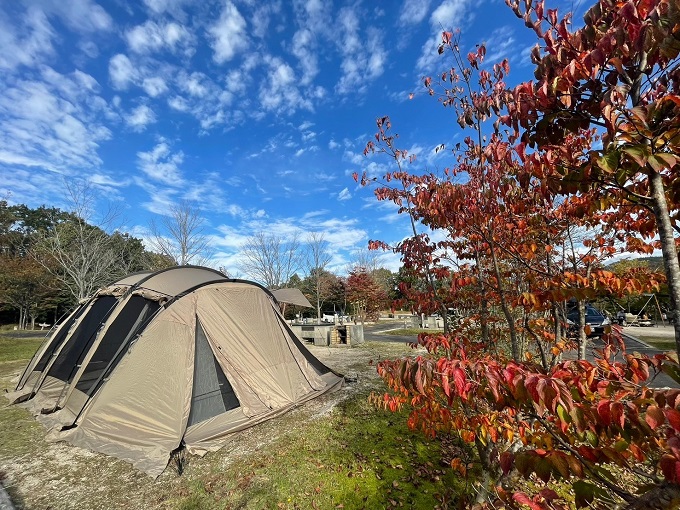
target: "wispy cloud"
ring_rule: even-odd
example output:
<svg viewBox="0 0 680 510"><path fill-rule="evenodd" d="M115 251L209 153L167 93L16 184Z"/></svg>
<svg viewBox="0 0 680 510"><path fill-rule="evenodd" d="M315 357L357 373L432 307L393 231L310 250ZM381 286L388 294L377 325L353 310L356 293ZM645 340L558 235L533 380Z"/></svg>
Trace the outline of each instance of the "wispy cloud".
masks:
<svg viewBox="0 0 680 510"><path fill-rule="evenodd" d="M41 2L46 13L57 16L61 21L72 30L85 33L96 32L104 32L112 30L114 26L113 20L103 7L90 0L73 0L66 2Z"/></svg>
<svg viewBox="0 0 680 510"><path fill-rule="evenodd" d="M139 105L128 115L125 118L126 123L135 131L140 132L145 130L147 125L157 122L156 114L147 105Z"/></svg>
<svg viewBox="0 0 680 510"><path fill-rule="evenodd" d="M185 28L177 23L171 22L163 24L159 24L152 20L148 20L144 23L136 26L126 32L125 37L128 45L132 52L143 54L160 51L165 49L174 52L181 50L185 55L189 56L195 52L192 42L193 38Z"/></svg>
<svg viewBox="0 0 680 510"><path fill-rule="evenodd" d="M108 106L105 101L96 95L97 83L92 77L81 72L63 75L45 66L39 80L16 80L11 84L0 78L4 93L0 95L0 138L3 142L4 164L39 166L50 171L56 170L71 173L83 168L96 168L102 163L97 151L100 142L111 138L111 132L103 123L102 114L109 114Z"/></svg>
<svg viewBox="0 0 680 510"><path fill-rule="evenodd" d="M342 201L347 200L349 200L352 196L348 188L346 186L337 196L338 200Z"/></svg>
<svg viewBox="0 0 680 510"><path fill-rule="evenodd" d="M163 94L168 91L168 87L164 79L160 77L150 77L144 79L142 83L142 87L148 95L155 98L156 97Z"/></svg>
<svg viewBox="0 0 680 510"><path fill-rule="evenodd" d="M184 160L184 155L182 151L172 153L169 144L164 141L160 141L150 152L137 152L138 164L138 168L148 177L154 181L160 183L175 187L182 186L184 181L181 175L180 166Z"/></svg>
<svg viewBox="0 0 680 510"><path fill-rule="evenodd" d="M52 43L55 33L46 16L42 11L36 8L29 8L21 20L18 26L8 20L0 9L0 46L2 50L0 54L0 69L11 70L21 65L26 66L34 66L50 55L54 54Z"/></svg>
<svg viewBox="0 0 680 510"><path fill-rule="evenodd" d="M431 73L436 68L436 64L439 60L439 56L437 52L437 48L441 41L441 34L443 30L452 30L462 27L468 20L468 8L471 0L444 0L432 13L430 17L431 35L422 47L421 55L417 63L417 70L423 73Z"/></svg>
<svg viewBox="0 0 680 510"><path fill-rule="evenodd" d="M299 109L312 110L312 103L302 95L298 85L294 70L284 61L279 57L269 55L265 57L264 62L269 70L269 79L261 84L259 94L260 104L265 111L273 111L284 114L290 114Z"/></svg>
<svg viewBox="0 0 680 510"><path fill-rule="evenodd" d="M427 15L431 1L432 0L405 0L402 5L400 12L399 19L400 23L407 25L420 23Z"/></svg>
<svg viewBox="0 0 680 510"><path fill-rule="evenodd" d="M213 50L213 59L217 64L222 64L232 59L236 54L248 47L248 40L246 28L246 22L238 9L231 1L227 0L225 4L219 20L213 25L208 30Z"/></svg>
<svg viewBox="0 0 680 510"><path fill-rule="evenodd" d="M356 10L346 7L341 10L339 14L340 31L339 48L342 54L342 62L341 67L343 73L336 87L337 93L344 94L364 90L368 82L372 81L383 74L387 54L382 45L382 36L380 30L370 26L366 31L366 35L363 39L360 30L360 21Z"/></svg>
<svg viewBox="0 0 680 510"><path fill-rule="evenodd" d="M509 59L517 54L517 43L515 37L514 30L508 26L503 26L493 31L491 36L484 41L487 51L485 58L485 63L489 65L493 65L507 58Z"/></svg>
<svg viewBox="0 0 680 510"><path fill-rule="evenodd" d="M138 71L132 64L129 58L123 54L117 54L110 59L109 64L109 76L115 88L124 90L137 79Z"/></svg>

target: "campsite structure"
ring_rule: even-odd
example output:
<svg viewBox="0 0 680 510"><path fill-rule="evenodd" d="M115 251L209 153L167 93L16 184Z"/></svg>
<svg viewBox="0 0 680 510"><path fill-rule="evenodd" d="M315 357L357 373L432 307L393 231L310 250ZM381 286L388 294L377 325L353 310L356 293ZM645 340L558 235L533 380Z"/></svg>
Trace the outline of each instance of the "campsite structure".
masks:
<svg viewBox="0 0 680 510"><path fill-rule="evenodd" d="M172 452L184 446L190 453L200 454L221 448L228 435L285 412L298 404L340 387L344 379L315 358L285 323L274 295L254 282L230 279L213 269L182 265L157 272L132 274L102 289L85 301L56 329L27 366L14 392L7 394L10 401L28 407L48 429L48 440L63 441L126 460L154 477L165 469Z"/></svg>

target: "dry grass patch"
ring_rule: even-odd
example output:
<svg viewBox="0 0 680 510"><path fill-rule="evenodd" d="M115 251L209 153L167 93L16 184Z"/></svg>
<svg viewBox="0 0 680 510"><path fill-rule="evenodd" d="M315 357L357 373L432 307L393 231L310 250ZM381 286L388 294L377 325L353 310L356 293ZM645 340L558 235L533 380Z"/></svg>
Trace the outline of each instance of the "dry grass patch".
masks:
<svg viewBox="0 0 680 510"><path fill-rule="evenodd" d="M407 429L404 416L374 410L366 401L370 391L383 391L383 385L375 371L375 363L382 359L412 354L413 350L404 345L379 342L352 348L310 348L319 359L339 372L356 377L356 381L331 394L315 399L280 417L234 435L224 449L201 458L188 456L181 477L171 464L158 479L154 480L121 461L62 443L44 442L44 429L22 408L3 405L0 409L0 477L18 507L38 510L51 508L68 509L231 509L333 508L340 504L347 508L434 508L456 499L463 489L460 482L448 467L448 461L456 452L457 446L437 440L430 441ZM0 391L10 388L27 361L0 362Z"/></svg>

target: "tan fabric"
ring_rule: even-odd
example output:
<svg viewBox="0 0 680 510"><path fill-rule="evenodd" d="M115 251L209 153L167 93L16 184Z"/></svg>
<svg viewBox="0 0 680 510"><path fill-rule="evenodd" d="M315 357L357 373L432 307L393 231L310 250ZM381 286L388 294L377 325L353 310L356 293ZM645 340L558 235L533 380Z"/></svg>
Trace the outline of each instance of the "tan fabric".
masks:
<svg viewBox="0 0 680 510"><path fill-rule="evenodd" d="M201 290L198 313L199 320L203 325L214 352L220 352L218 359L226 373L229 369L222 363L227 359L238 377L250 388L269 409L275 409L295 401L312 390L309 379L320 385L318 377L313 371L303 373L291 351L290 346L283 339L273 303L263 291L255 286L241 283L234 283L227 286L210 287ZM241 401L242 405L252 404Z"/></svg>
<svg viewBox="0 0 680 510"><path fill-rule="evenodd" d="M153 273L152 271L144 271L128 275L120 279L113 283L113 285L125 285L132 286L138 283Z"/></svg>
<svg viewBox="0 0 680 510"><path fill-rule="evenodd" d="M93 399L75 429L56 435L55 439L67 440L76 445L105 453L131 462L140 469L154 476L160 474L167 464L171 451L178 447L183 436L190 408L193 367L195 321L193 311L196 296L188 296L166 310L147 328L113 372L110 378Z"/></svg>
<svg viewBox="0 0 680 510"><path fill-rule="evenodd" d="M136 341L129 348L109 377L90 400L74 387L85 369L78 370L67 392L62 382L46 378L38 394L26 404L34 410L55 403L61 394L65 408L39 419L52 431L47 438L53 441L63 440L128 461L153 476L159 475L166 466L170 455L183 441L190 452L200 454L221 448L233 433L278 415L303 402L341 386L343 378L331 372L320 375L309 363L291 337L273 299L258 286L250 283L225 280L218 283L208 284L178 299L159 312ZM239 401L239 407L187 427L191 409L194 374L197 320L205 334L208 345ZM121 300L82 362L86 366L107 330L125 305L126 300ZM219 276L210 271L193 271L176 288L194 281ZM59 431L63 425L70 425L79 413L77 426L66 431Z"/></svg>
<svg viewBox="0 0 680 510"><path fill-rule="evenodd" d="M312 308L313 306L299 289L295 288L284 288L271 291L273 295L279 303L285 303L294 305L299 306L308 307Z"/></svg>
<svg viewBox="0 0 680 510"><path fill-rule="evenodd" d="M58 399L63 393L65 386L65 382L50 376L45 376L40 385L40 389L36 393L34 397L27 401L18 405L27 409L34 414L40 414L43 409L53 409L56 405Z"/></svg>
<svg viewBox="0 0 680 510"><path fill-rule="evenodd" d="M231 436L235 433L286 413L292 408L321 395L339 389L343 383L343 379L330 371L322 377L324 384L323 390L308 393L304 399L281 408L269 411L254 418L246 416L237 409L228 412L192 426L185 433L184 441L189 453L203 455L209 451L216 451L223 447L230 440Z"/></svg>
<svg viewBox="0 0 680 510"><path fill-rule="evenodd" d="M152 290L168 295L175 296L203 284L217 280L228 281L227 277L216 271L208 268L187 266L177 266L157 273L140 284L141 288Z"/></svg>
<svg viewBox="0 0 680 510"><path fill-rule="evenodd" d="M8 400L10 404L16 403L22 400L31 394L34 387L41 375L41 372L34 371L29 374L23 387L23 388L11 392L3 393L4 397Z"/></svg>
<svg viewBox="0 0 680 510"><path fill-rule="evenodd" d="M19 381L21 388L12 392L5 394L5 396L12 404L32 393L40 381L43 372L34 370L39 361L48 350L53 347L55 340L67 326L69 322L80 309L80 307L76 307L67 317L55 330L50 337L39 349L33 357L25 370L23 385L21 380ZM69 329L73 332L73 327Z"/></svg>

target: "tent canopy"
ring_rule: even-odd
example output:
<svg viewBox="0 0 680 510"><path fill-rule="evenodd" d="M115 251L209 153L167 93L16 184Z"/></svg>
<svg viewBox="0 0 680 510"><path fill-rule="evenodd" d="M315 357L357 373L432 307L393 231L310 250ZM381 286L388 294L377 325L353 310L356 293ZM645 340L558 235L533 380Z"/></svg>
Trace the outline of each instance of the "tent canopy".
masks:
<svg viewBox="0 0 680 510"><path fill-rule="evenodd" d="M295 288L283 288L272 291L273 296L275 297L278 302L290 304L298 306L307 307L312 308L313 306L299 289Z"/></svg>
<svg viewBox="0 0 680 510"><path fill-rule="evenodd" d="M313 356L285 323L274 295L256 283L230 279L213 269L190 266L128 276L99 291L73 312L57 329L29 363L10 399L32 411L49 430L48 439L67 442L127 460L155 477L166 467L171 452L184 445L191 453L201 454L221 447L229 434L272 418L308 400L340 387L343 379Z"/></svg>

